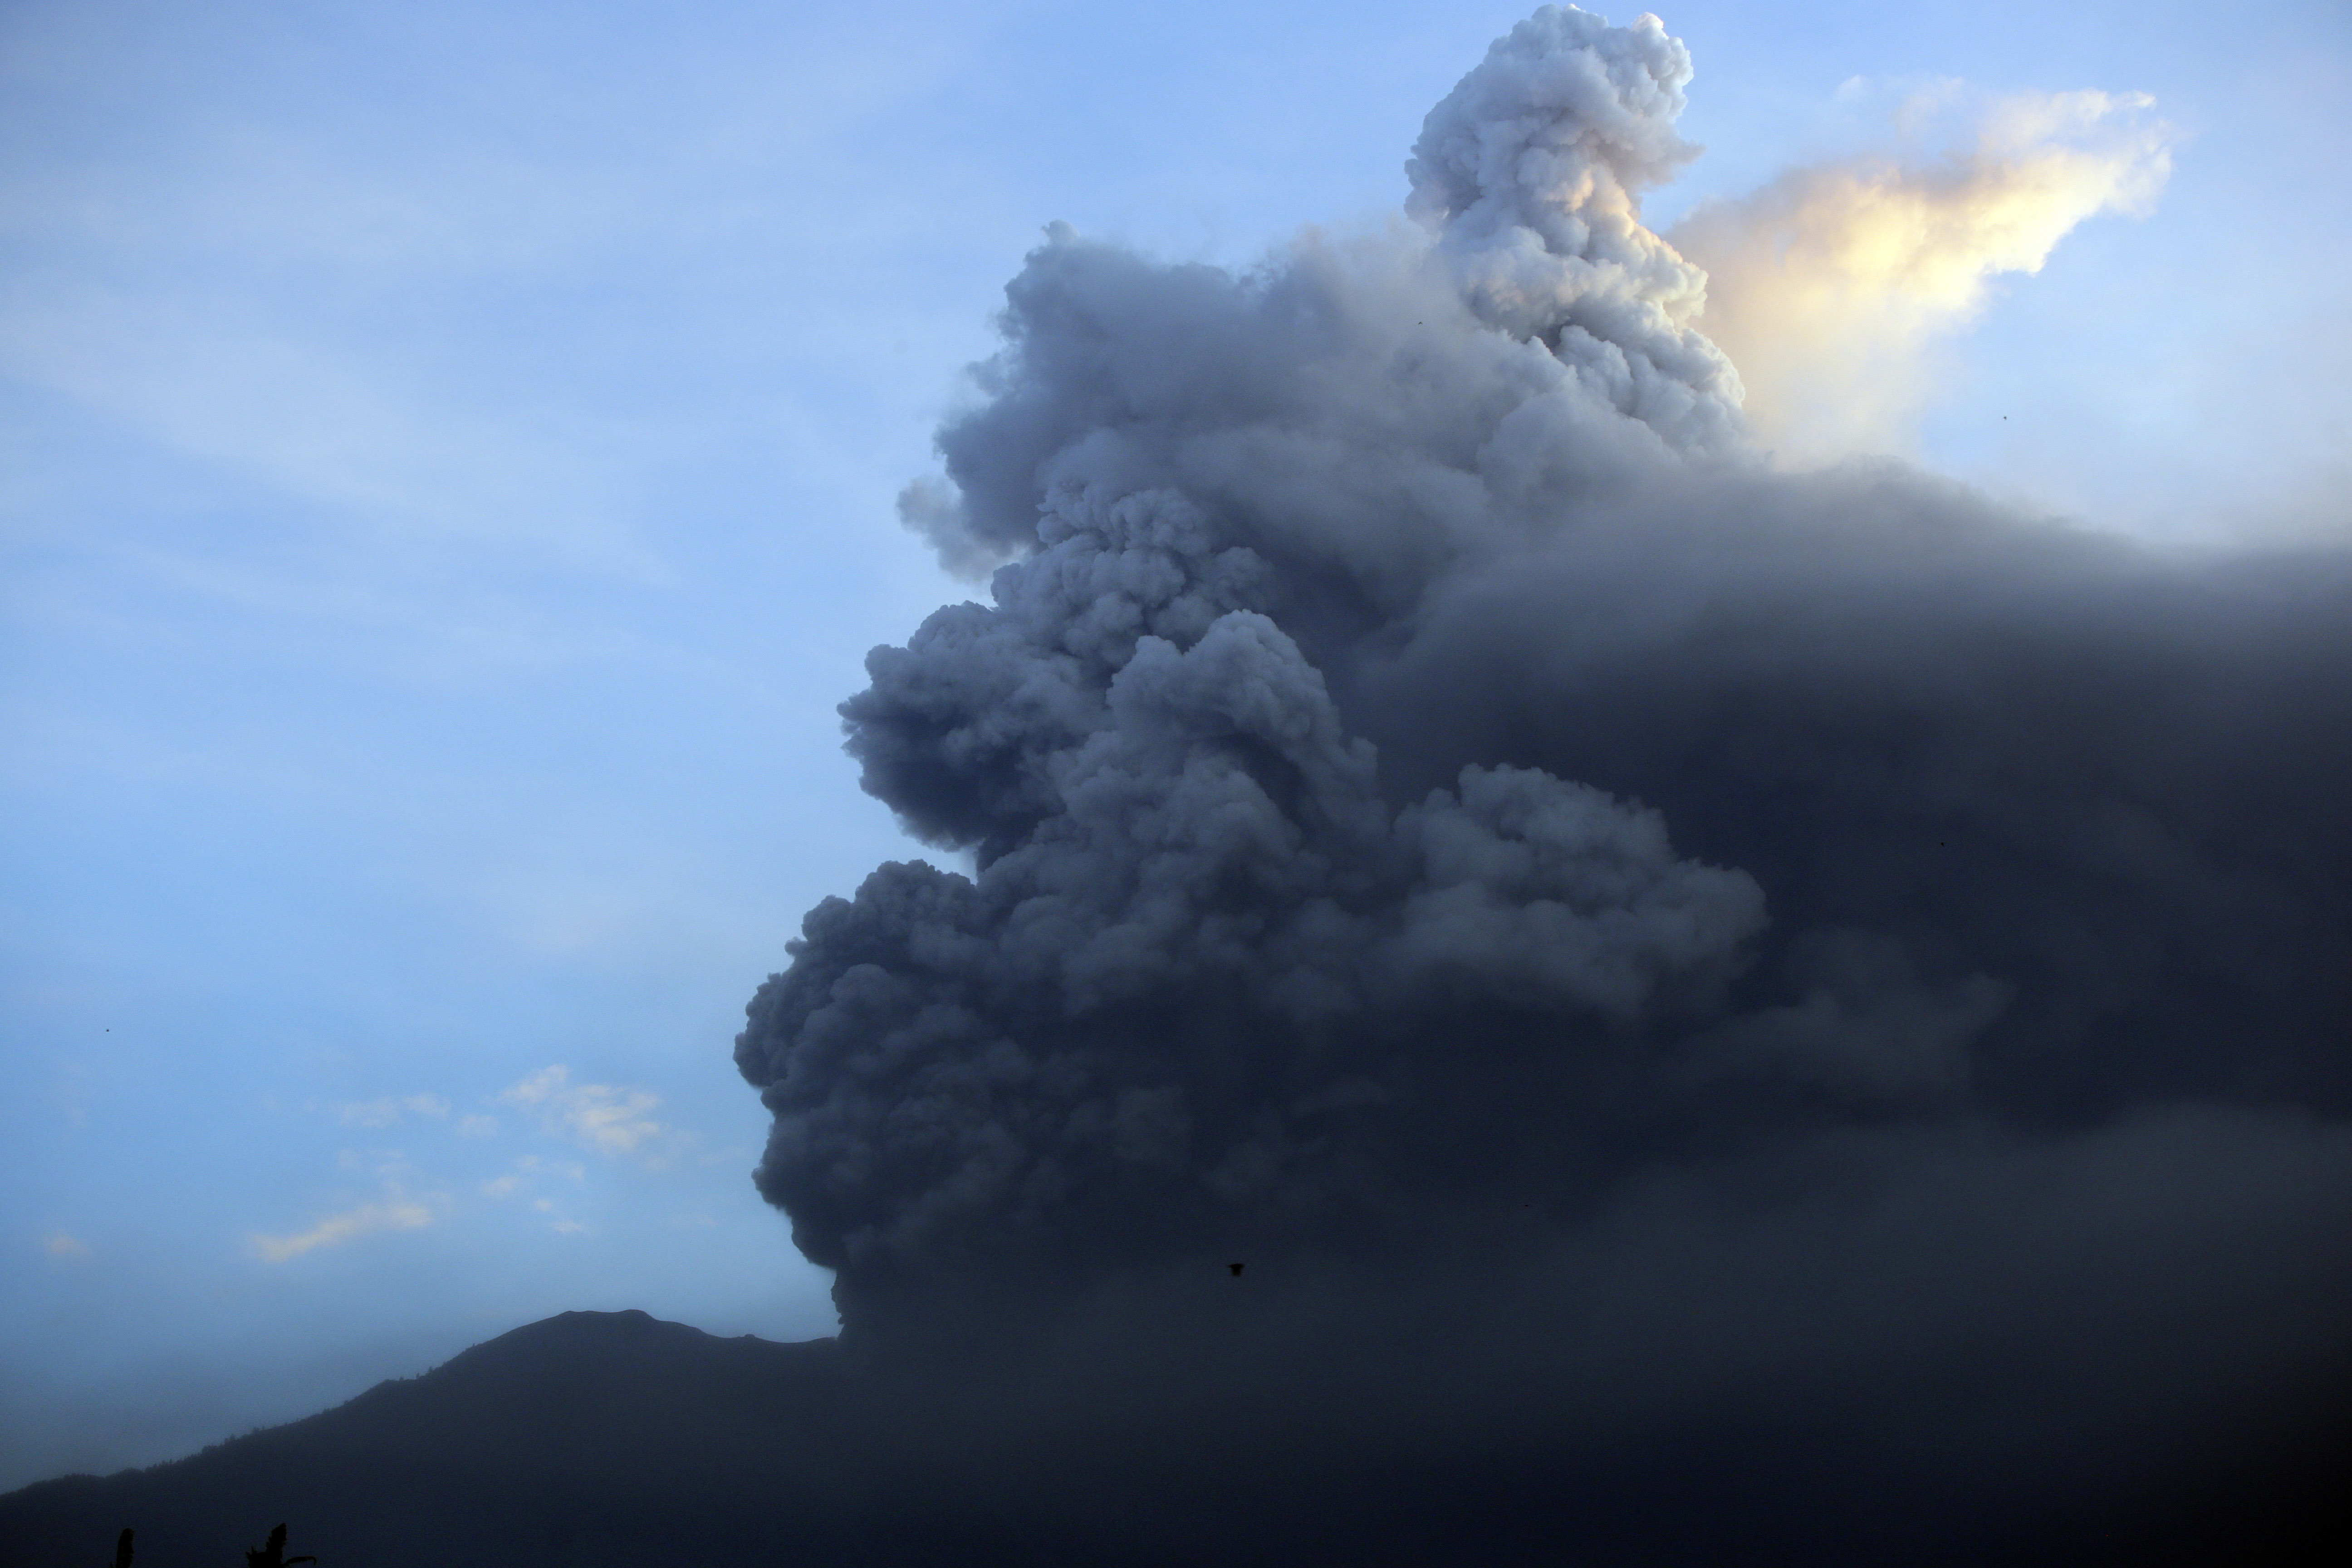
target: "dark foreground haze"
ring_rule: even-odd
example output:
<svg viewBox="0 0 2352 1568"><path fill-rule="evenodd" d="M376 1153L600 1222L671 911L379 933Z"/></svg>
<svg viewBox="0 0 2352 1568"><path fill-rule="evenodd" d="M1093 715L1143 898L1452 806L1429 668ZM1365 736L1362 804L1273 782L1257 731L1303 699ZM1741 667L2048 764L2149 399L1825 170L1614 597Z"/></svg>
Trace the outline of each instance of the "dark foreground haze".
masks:
<svg viewBox="0 0 2352 1568"><path fill-rule="evenodd" d="M775 1117L758 1184L838 1285L840 1342L786 1348L575 1314L483 1346L431 1376L145 1478L48 1484L6 1507L77 1510L92 1554L148 1496L234 1498L250 1540L282 1515L329 1565L394 1561L2060 1563L2255 1560L2322 1519L2345 1468L2352 1342L2352 567L2340 549L2178 558L2067 529L1891 463L1792 474L1754 447L1733 367L1704 335L1705 275L1640 223L1637 196L1691 154L1673 132L1689 62L1662 27L1547 9L1514 31L1430 116L1411 163L1412 227L1301 243L1247 275L1153 262L1056 227L1013 283L980 402L940 434L950 484L910 488L903 511L992 597L940 610L843 707L867 788L964 870L895 863L818 910L753 1003L735 1058Z"/></svg>
<svg viewBox="0 0 2352 1568"><path fill-rule="evenodd" d="M47 1481L0 1499L0 1563L67 1566L106 1563L121 1528L136 1530L137 1568L233 1565L278 1521L289 1524L288 1549L335 1568L774 1563L863 1564L1526 1563L2170 1563L2284 1561L2342 1521L2325 1512L2332 1474L2315 1447L2239 1447L2224 1464L2199 1456L2083 1493L2090 1456L2021 1491L1900 1485L1905 1466L1869 1466L1832 1484L1727 1427L1706 1444L1635 1432L1559 1469L1559 1456L1456 1431L1416 1463L1269 1454L1262 1421L1281 1428L1286 1388L1220 1389L1207 1400L1226 1425L1220 1444L1181 1452L1158 1439L1072 1447L1030 1410L982 1413L949 1395L919 1410L889 1404L840 1343L720 1340L638 1313L568 1313L479 1345L424 1377L383 1384L340 1408L142 1472Z"/></svg>

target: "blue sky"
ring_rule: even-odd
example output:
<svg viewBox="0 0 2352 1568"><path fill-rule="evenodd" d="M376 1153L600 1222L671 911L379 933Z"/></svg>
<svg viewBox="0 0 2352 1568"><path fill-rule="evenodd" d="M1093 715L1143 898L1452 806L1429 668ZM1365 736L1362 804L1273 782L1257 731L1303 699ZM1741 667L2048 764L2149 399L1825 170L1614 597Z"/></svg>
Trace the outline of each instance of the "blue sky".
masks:
<svg viewBox="0 0 2352 1568"><path fill-rule="evenodd" d="M728 1059L743 1004L814 901L909 849L840 753L834 704L862 683L862 654L962 594L893 517L1021 257L1052 218L1163 255L1243 265L1299 226L1385 222L1423 113L1527 7L1517 5L260 5L16 1L0 26L0 1487L64 1468L147 1461L333 1401L523 1321L570 1308L640 1307L720 1331L804 1338L833 1326L825 1288L747 1180L766 1119ZM1886 106L1949 79L1979 91L2146 90L2174 132L2173 173L2149 214L2088 220L1939 348L1909 450L1930 467L2089 523L2175 540L2346 529L2352 140L2352 18L2341 5L1684 5L1661 13L1697 59L1685 132L1711 151L1650 205L1654 221L1892 137Z"/></svg>

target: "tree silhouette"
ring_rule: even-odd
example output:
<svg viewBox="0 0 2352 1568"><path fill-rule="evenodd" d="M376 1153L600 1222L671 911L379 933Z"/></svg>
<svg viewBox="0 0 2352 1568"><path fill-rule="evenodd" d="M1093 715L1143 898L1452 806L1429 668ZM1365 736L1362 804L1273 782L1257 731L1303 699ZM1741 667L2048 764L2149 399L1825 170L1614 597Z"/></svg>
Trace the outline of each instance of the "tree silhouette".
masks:
<svg viewBox="0 0 2352 1568"><path fill-rule="evenodd" d="M293 1563L316 1563L316 1558L308 1554L289 1558L283 1556L288 1532L288 1526L282 1521L272 1530L264 1547L246 1550L247 1568L289 1568Z"/></svg>
<svg viewBox="0 0 2352 1568"><path fill-rule="evenodd" d="M133 1561L133 1549L134 1531L127 1526L119 1533L111 1568L131 1568Z"/></svg>

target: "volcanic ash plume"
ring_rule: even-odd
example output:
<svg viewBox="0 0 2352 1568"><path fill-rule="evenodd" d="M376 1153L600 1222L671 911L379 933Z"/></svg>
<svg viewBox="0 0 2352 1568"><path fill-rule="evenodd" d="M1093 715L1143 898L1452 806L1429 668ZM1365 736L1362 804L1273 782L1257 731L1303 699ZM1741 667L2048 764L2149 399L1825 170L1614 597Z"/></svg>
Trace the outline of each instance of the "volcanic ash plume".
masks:
<svg viewBox="0 0 2352 1568"><path fill-rule="evenodd" d="M1004 349L978 373L985 401L940 432L949 480L906 503L950 563L1000 559L990 600L941 608L842 708L867 789L972 873L895 863L811 913L736 1047L776 1120L757 1181L836 1285L851 1339L982 1317L985 1300L1041 1329L1030 1390L1118 1385L1123 1420L1176 1426L1212 1390L1306 1378L1251 1431L1285 1454L1412 1453L1474 1430L1538 1467L1624 1432L1763 1431L1845 1487L1860 1462L1989 1473L2073 1443L2101 1444L2118 1474L2286 1430L2344 1386L2332 1332L2352 1299L2338 1243L2352 1209L2352 583L2339 556L2166 563L1894 468L1776 475L1743 447L1737 376L1699 331L1706 277L1641 224L1637 195L1691 154L1673 132L1690 65L1654 17L1623 28L1549 6L1504 38L1430 115L1409 167L1414 229L1297 246L1248 274L1155 263L1056 227L1008 289ZM1198 1281L1227 1293L1209 1353Z"/></svg>
<svg viewBox="0 0 2352 1568"><path fill-rule="evenodd" d="M780 1115L761 1182L813 1258L852 1274L946 1258L1080 1264L1109 1256L1370 1223L1433 1112L1506 1126L1528 1081L1593 1070L1577 1059L1719 991L1765 917L1753 879L1678 856L1654 812L1537 769L1465 765L1400 810L1383 799L1374 749L1351 732L1304 637L1378 637L1454 557L1535 528L1559 470L1620 470L1725 437L1733 417L1721 356L1674 318L1696 297L1698 276L1640 225L1631 193L1685 153L1671 130L1688 60L1654 21L1617 30L1579 12L1547 11L1515 31L1432 115L1414 163L1415 209L1438 224L1433 246L1367 256L1309 252L1258 278L1159 268L1058 231L1011 289L1010 347L985 374L998 399L942 434L970 534L1022 553L995 575L993 606L954 605L868 662L874 686L844 707L868 785L929 842L975 852L977 879L900 864L811 915L793 968L761 992L739 1058ZM1426 1055L1475 1018L1484 1044L1434 1075Z"/></svg>
<svg viewBox="0 0 2352 1568"><path fill-rule="evenodd" d="M1639 192L1667 178L1698 152L1674 132L1692 72L1687 50L1651 15L1622 29L1574 8L1546 7L1492 47L1486 58L1430 113L1407 169L1412 185L1407 211L1435 226L1464 295L1481 320L1520 339L1538 338L1584 383L1608 390L1614 403L1681 447L1726 444L1736 431L1739 384L1724 355L1688 324L1704 304L1706 276L1640 223Z"/></svg>

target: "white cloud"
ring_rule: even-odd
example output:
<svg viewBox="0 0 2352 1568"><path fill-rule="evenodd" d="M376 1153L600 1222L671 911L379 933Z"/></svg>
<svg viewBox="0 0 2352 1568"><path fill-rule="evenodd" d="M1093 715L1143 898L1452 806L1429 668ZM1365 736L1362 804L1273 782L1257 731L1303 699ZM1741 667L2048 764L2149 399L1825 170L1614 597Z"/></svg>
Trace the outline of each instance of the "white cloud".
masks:
<svg viewBox="0 0 2352 1568"><path fill-rule="evenodd" d="M87 1243L67 1233L58 1232L44 1238L43 1248L51 1258L70 1258L89 1257L92 1250Z"/></svg>
<svg viewBox="0 0 2352 1568"><path fill-rule="evenodd" d="M471 1137L488 1136L496 1132L499 1124L495 1117L478 1114L468 1114L458 1121L455 1131L461 1136Z"/></svg>
<svg viewBox="0 0 2352 1568"><path fill-rule="evenodd" d="M484 1195L498 1199L512 1198L531 1186L542 1175L562 1176L575 1183L585 1181L586 1166L575 1161L550 1161L536 1155L524 1155L515 1159L509 1173L481 1183L479 1189ZM542 1210L552 1207L551 1199L534 1199L534 1206Z"/></svg>
<svg viewBox="0 0 2352 1568"><path fill-rule="evenodd" d="M395 1195L383 1202L367 1204L322 1218L306 1231L281 1236L254 1234L248 1238L252 1250L268 1263L282 1262L321 1247L340 1244L375 1232L422 1228L433 1223L433 1211L423 1204Z"/></svg>
<svg viewBox="0 0 2352 1568"><path fill-rule="evenodd" d="M677 1134L650 1115L661 1103L660 1097L644 1089L595 1084L572 1085L566 1067L551 1066L501 1092L499 1100L538 1110L549 1131L566 1134L608 1156L634 1155L658 1163L662 1149L677 1141Z"/></svg>
<svg viewBox="0 0 2352 1568"><path fill-rule="evenodd" d="M444 1121L450 1115L451 1106L446 1100L433 1094L416 1094L404 1097L386 1097L364 1102L345 1102L336 1107L338 1117L344 1124L370 1128L382 1128L398 1123L406 1113Z"/></svg>
<svg viewBox="0 0 2352 1568"><path fill-rule="evenodd" d="M1794 169L1743 199L1703 205L1668 232L1673 244L1708 272L1706 307L1696 324L1733 359L1747 392L1747 413L1760 433L1785 454L1805 459L1900 447L1930 386L1926 350L1978 316L1997 275L2038 272L2060 240L2084 220L2105 212L2146 212L2169 176L2171 130L2149 116L2146 95L2077 91L1979 101L1969 149L1934 157L1859 156ZM1965 106L1969 95L1959 83L1940 83L1897 106L1895 129Z"/></svg>

